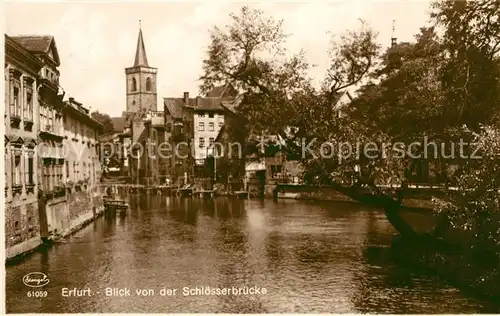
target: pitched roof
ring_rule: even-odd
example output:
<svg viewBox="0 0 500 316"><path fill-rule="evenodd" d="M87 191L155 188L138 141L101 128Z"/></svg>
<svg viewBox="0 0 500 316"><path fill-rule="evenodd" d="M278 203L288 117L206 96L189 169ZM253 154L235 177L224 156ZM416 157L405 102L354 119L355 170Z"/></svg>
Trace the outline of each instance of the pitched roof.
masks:
<svg viewBox="0 0 500 316"><path fill-rule="evenodd" d="M143 39L142 31L143 30L139 29L139 33L135 58L134 67L141 66L149 67L149 66L146 53L145 46Z"/></svg>
<svg viewBox="0 0 500 316"><path fill-rule="evenodd" d="M198 97L195 99L195 103L194 110L207 111L222 111L223 109L222 105L221 104L221 98L217 97Z"/></svg>
<svg viewBox="0 0 500 316"><path fill-rule="evenodd" d="M111 120L113 124L113 128L115 132L123 132L126 126L126 118L124 117L111 117Z"/></svg>
<svg viewBox="0 0 500 316"><path fill-rule="evenodd" d="M226 124L224 124L219 131L219 132L215 140L215 142L220 142L224 136L226 129Z"/></svg>
<svg viewBox="0 0 500 316"><path fill-rule="evenodd" d="M170 114L174 119L178 119L182 118L182 107L184 104L184 100L181 98L164 98L164 106L165 108Z"/></svg>
<svg viewBox="0 0 500 316"><path fill-rule="evenodd" d="M27 50L33 53L38 54L49 54L52 48L54 62L59 66L60 62L58 53L54 37L50 35L24 35L22 36L14 36L10 38L22 46Z"/></svg>
<svg viewBox="0 0 500 316"><path fill-rule="evenodd" d="M229 111L234 114L236 113L237 109L241 102L243 98L243 95L239 95L233 100L224 100L221 102L221 106Z"/></svg>
<svg viewBox="0 0 500 316"><path fill-rule="evenodd" d="M164 105L167 111L175 118L182 118L182 108L187 107L191 108L196 111L223 111L222 102L221 98L215 97L199 97L195 98L188 98L188 104L186 105L183 98L164 98Z"/></svg>
<svg viewBox="0 0 500 316"><path fill-rule="evenodd" d="M207 97L221 97L226 89L226 86L219 86L214 88L210 91L207 93Z"/></svg>
<svg viewBox="0 0 500 316"><path fill-rule="evenodd" d="M223 86L219 86L215 87L206 94L206 97L230 98L234 98L237 94L237 92L234 87L230 84L227 84Z"/></svg>

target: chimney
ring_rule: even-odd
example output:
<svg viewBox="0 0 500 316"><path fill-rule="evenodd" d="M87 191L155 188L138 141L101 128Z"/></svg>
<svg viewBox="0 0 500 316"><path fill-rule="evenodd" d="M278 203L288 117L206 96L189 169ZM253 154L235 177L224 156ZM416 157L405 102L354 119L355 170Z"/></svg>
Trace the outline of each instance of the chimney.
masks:
<svg viewBox="0 0 500 316"><path fill-rule="evenodd" d="M201 96L197 96L196 99L196 106L199 106L201 102Z"/></svg>
<svg viewBox="0 0 500 316"><path fill-rule="evenodd" d="M184 92L183 97L185 106L186 105L188 105L189 99L189 92Z"/></svg>

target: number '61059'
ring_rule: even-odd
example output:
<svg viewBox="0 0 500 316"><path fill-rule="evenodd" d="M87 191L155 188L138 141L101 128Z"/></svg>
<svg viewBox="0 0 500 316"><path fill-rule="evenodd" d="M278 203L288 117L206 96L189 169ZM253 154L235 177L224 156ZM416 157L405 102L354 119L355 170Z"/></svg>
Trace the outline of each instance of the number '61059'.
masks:
<svg viewBox="0 0 500 316"><path fill-rule="evenodd" d="M46 291L28 291L27 293L27 297L31 297L40 298L46 297L48 296L48 292Z"/></svg>

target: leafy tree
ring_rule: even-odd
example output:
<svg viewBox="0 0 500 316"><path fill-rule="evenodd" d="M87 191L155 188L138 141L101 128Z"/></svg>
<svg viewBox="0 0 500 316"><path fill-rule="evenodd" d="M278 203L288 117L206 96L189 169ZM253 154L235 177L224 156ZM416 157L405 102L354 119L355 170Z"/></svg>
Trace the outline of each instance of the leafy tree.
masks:
<svg viewBox="0 0 500 316"><path fill-rule="evenodd" d="M498 84L500 76L498 64L498 54L500 50L500 2L495 0L461 1L440 0L433 3L431 16L435 21L436 25L444 29L443 42L443 48L448 56L442 76L443 84L446 88L447 112L449 119L458 121L477 131L480 123L489 121L499 110L500 105L498 101L500 92Z"/></svg>
<svg viewBox="0 0 500 316"><path fill-rule="evenodd" d="M109 115L96 111L91 113L91 117L103 124L103 134L109 134L114 132L114 126L111 119Z"/></svg>
<svg viewBox="0 0 500 316"><path fill-rule="evenodd" d="M257 135L268 134L279 135L287 141L286 150L300 152L302 143L311 144L305 155L299 155L305 167L308 181L330 185L357 200L383 207L389 220L402 235L415 237L419 235L399 216L398 212L419 159L400 155L402 150L409 152L408 142L421 141L424 136L429 140L444 144L463 139L467 142L479 136L483 124L493 124L492 119L500 113L498 52L499 42L498 1L438 1L433 6L434 27L422 28L414 43L400 43L383 54L375 43L376 34L363 23L359 31L346 33L339 42L333 42L330 54L330 65L320 89L316 89L307 74L311 66L306 62L303 52L291 55L281 47L286 38L280 22L267 17L260 11L244 7L238 15L232 15L233 23L224 29L215 28L204 65L202 90L206 91L219 83L231 83L245 95L237 112L247 120L248 140ZM334 106L342 90L368 79L345 117L338 119ZM361 144L363 148L369 141L380 145L400 143L401 147L379 148L375 157L368 157L364 154L342 156L349 146L341 148L338 144ZM342 175L360 165L362 176L355 185L348 187L343 183ZM460 177L466 177L480 167L462 160ZM325 151L325 147L333 157L343 159L323 159L314 154ZM383 189L380 184L399 184L398 189ZM451 199L456 210L463 206L453 195ZM445 29L441 37L435 29ZM422 154L420 146L412 154ZM340 173L340 178L334 176L335 172ZM476 195L478 202L482 195Z"/></svg>

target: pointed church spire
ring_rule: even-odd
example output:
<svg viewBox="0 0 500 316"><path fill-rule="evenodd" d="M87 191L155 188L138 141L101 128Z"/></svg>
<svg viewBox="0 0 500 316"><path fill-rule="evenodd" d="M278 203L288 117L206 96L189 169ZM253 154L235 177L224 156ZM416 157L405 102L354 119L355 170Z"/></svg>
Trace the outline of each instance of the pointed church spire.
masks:
<svg viewBox="0 0 500 316"><path fill-rule="evenodd" d="M138 38L137 47L135 58L134 67L141 66L149 67L146 54L143 38L141 26L141 21L139 21L139 26L140 26L139 30L139 34Z"/></svg>

